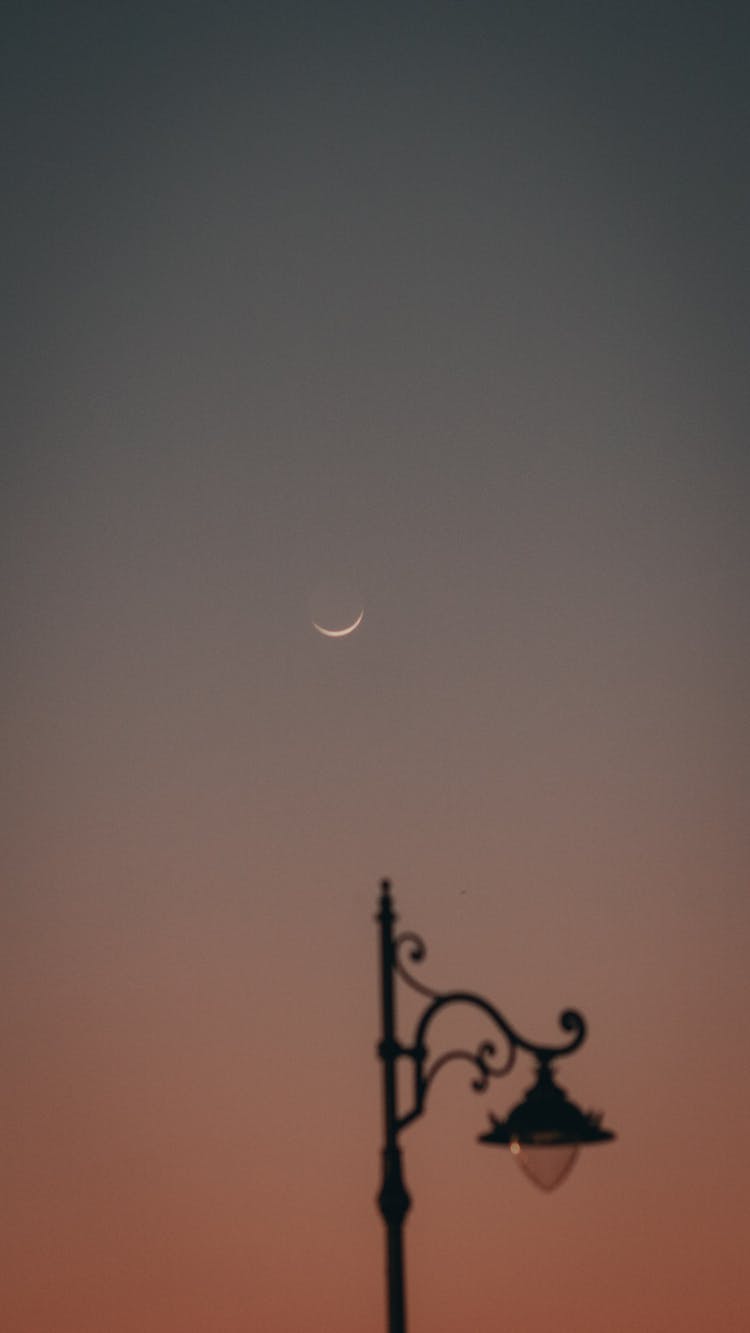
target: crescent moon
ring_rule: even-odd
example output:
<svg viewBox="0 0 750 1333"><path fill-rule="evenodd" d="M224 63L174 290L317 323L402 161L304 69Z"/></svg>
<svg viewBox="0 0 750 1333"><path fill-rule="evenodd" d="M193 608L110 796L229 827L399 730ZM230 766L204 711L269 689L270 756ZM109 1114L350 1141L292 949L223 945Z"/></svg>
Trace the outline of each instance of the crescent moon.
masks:
<svg viewBox="0 0 750 1333"><path fill-rule="evenodd" d="M356 630L362 622L364 617L364 607L352 624L344 628L337 630L328 629L313 621L314 628L321 634L327 637L339 638L348 636Z"/></svg>

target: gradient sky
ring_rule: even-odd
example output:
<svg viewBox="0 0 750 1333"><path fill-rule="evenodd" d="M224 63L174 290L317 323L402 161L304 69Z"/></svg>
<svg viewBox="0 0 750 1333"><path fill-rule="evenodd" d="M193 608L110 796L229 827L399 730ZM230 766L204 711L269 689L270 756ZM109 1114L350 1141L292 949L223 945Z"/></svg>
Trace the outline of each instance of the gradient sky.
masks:
<svg viewBox="0 0 750 1333"><path fill-rule="evenodd" d="M750 1325L746 1246L748 1195L748 526L748 23L739 4L635 3L161 4L13 4L4 26L3 575L4 847L2 1328L8 1333L383 1333L383 1227L375 1209L380 1143L375 903L379 877L391 875L402 922L427 938L426 982L482 990L527 1037L555 1041L560 1008L580 1006L591 1026L587 1046L559 1069L562 1084L586 1107L602 1108L619 1141L585 1151L558 1193L537 1192L507 1154L475 1145L490 1110L502 1116L529 1080L526 1066L479 1098L459 1065L445 1071L403 1145L414 1207L406 1228L411 1332L744 1333ZM337 578L361 588L366 619L349 640L324 640L310 627L309 603L320 581ZM445 1042L487 1036L472 1019L455 1031L446 1018Z"/></svg>

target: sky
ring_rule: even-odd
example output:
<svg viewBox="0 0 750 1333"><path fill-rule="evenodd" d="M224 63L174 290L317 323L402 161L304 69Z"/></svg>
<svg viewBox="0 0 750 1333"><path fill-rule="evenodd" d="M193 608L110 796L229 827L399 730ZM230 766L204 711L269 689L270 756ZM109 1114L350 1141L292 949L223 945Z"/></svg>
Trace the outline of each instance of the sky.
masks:
<svg viewBox="0 0 750 1333"><path fill-rule="evenodd" d="M509 1155L475 1140L530 1084L527 1063L479 1096L458 1063L437 1078L424 1117L405 1130L407 1295L411 1333L509 1329L532 1333L744 1333L750 1321L745 1241L748 1189L748 570L748 21L738 4L537 2L98 4L11 4L2 42L4 332L2 431L4 825L2 894L3 1326L7 1333L383 1333L383 1227L375 1206L381 1141L375 908L380 877L391 876L401 925L426 938L425 984L480 991L531 1041L557 1041L559 1011L575 1005L589 1021L587 1044L559 1067L560 1082L583 1107L603 1110L617 1141L585 1149L558 1192L536 1191ZM310 612L331 580L350 588L365 617L346 639L318 635ZM435 1024L435 1052L492 1035L466 1013ZM420 1013L410 994L398 997L404 1041Z"/></svg>

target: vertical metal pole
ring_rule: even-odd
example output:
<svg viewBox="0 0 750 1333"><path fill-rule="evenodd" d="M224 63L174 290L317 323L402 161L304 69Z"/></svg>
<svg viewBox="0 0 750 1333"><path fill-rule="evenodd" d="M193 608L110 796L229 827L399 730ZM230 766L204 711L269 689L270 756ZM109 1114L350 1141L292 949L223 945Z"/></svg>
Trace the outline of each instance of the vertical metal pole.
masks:
<svg viewBox="0 0 750 1333"><path fill-rule="evenodd" d="M384 1146L383 1151L383 1184L377 1201L386 1226L387 1250L388 1333L406 1333L403 1245L403 1222L411 1201L402 1179L400 1151L398 1145L396 1066L399 1049L395 1031L394 962L394 941L393 926L395 918L388 880L381 882L380 909L377 918L380 924L381 995L382 1007L382 1038L377 1050L383 1064Z"/></svg>

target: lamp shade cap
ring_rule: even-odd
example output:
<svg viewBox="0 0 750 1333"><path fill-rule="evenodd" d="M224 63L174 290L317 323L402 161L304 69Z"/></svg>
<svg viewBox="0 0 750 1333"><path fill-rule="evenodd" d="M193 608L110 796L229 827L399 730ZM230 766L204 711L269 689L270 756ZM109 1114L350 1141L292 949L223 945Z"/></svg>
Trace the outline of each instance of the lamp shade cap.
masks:
<svg viewBox="0 0 750 1333"><path fill-rule="evenodd" d="M479 1137L480 1142L502 1146L517 1144L528 1146L549 1146L576 1145L608 1141L615 1137L614 1133L602 1126L602 1114L591 1111L585 1112L567 1097L566 1093L555 1081L549 1065L545 1062L540 1065L536 1081L523 1098L509 1113L504 1121L490 1115L491 1129Z"/></svg>

